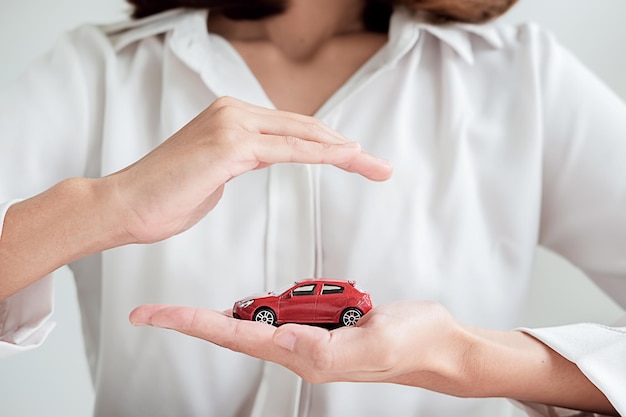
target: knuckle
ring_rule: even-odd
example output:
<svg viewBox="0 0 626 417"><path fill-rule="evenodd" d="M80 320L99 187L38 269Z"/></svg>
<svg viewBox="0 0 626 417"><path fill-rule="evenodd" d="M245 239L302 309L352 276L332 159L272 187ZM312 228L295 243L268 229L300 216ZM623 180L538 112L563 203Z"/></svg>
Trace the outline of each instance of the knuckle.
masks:
<svg viewBox="0 0 626 417"><path fill-rule="evenodd" d="M300 139L294 136L293 136L288 135L283 137L284 142L290 147L297 147L300 143Z"/></svg>
<svg viewBox="0 0 626 417"><path fill-rule="evenodd" d="M257 347L249 338L247 329L244 327L246 323L240 320L235 321L231 321L231 327L229 332L213 342L219 346L229 349L233 351L247 354L251 354Z"/></svg>
<svg viewBox="0 0 626 417"><path fill-rule="evenodd" d="M320 121L314 119L305 126L307 137L314 138L317 143L321 144L323 149L325 150L332 146L332 143L336 143L336 140L332 139L328 128Z"/></svg>
<svg viewBox="0 0 626 417"><path fill-rule="evenodd" d="M324 124L320 121L316 119L313 119L306 124L306 128L310 133L311 135L316 136L320 136L325 135L326 131Z"/></svg>
<svg viewBox="0 0 626 417"><path fill-rule="evenodd" d="M240 112L240 111L237 107L230 105L224 105L226 106L221 106L216 109L214 113L214 117L218 120L222 122L229 123L229 125L232 121L236 121Z"/></svg>
<svg viewBox="0 0 626 417"><path fill-rule="evenodd" d="M321 143L319 144L322 150L322 151L326 152L331 150L335 148L333 144L325 143Z"/></svg>
<svg viewBox="0 0 626 417"><path fill-rule="evenodd" d="M226 123L232 126L233 122L241 121L241 116L242 110L237 101L228 97L220 97L214 102L213 106L213 117L217 119L221 123Z"/></svg>
<svg viewBox="0 0 626 417"><path fill-rule="evenodd" d="M243 330L242 332L241 326L242 322L239 320L230 323L233 323L233 331L232 329L233 339L236 341L241 340L244 335L245 337L245 334Z"/></svg>
<svg viewBox="0 0 626 417"><path fill-rule="evenodd" d="M189 331L193 331L197 330L200 326L199 317L199 310L196 308L194 308L191 315L185 323L185 327L184 330Z"/></svg>
<svg viewBox="0 0 626 417"><path fill-rule="evenodd" d="M239 100L229 96L221 96L214 100L212 106L218 108L234 106L238 105L240 103Z"/></svg>

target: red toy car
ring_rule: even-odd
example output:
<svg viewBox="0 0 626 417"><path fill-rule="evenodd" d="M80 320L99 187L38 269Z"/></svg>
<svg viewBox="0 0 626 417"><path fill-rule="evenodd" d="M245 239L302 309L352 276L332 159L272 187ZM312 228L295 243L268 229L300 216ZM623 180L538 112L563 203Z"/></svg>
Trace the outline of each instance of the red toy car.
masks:
<svg viewBox="0 0 626 417"><path fill-rule="evenodd" d="M233 317L246 320L252 320L277 326L286 323L317 324L326 324L342 326L354 326L360 318L372 308L372 304L369 294L356 287L355 281L332 280L326 279L307 279L295 282L288 287L257 296L251 296L235 302L233 309Z"/></svg>

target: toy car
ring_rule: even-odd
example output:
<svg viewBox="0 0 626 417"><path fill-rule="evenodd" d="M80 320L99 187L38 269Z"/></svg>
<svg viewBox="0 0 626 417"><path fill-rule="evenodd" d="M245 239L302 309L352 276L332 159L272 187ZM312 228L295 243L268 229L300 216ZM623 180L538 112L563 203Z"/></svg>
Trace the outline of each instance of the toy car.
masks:
<svg viewBox="0 0 626 417"><path fill-rule="evenodd" d="M350 281L323 279L305 279L293 283L285 288L256 296L251 296L235 302L233 309L233 317L246 320L252 320L277 326L285 323L318 324L341 326L354 326L362 316L368 312L372 307L370 295L356 287L355 281Z"/></svg>

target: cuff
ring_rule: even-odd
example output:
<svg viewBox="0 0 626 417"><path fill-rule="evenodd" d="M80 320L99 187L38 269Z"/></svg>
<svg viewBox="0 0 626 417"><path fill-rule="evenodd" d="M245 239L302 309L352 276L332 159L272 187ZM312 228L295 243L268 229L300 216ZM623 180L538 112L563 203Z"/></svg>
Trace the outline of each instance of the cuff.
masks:
<svg viewBox="0 0 626 417"><path fill-rule="evenodd" d="M55 325L50 319L53 309L54 294L52 276L47 276L0 302L0 359L24 351L29 350L41 345ZM6 210L18 200L0 204L0 238Z"/></svg>
<svg viewBox="0 0 626 417"><path fill-rule="evenodd" d="M30 350L42 344L56 324L50 320L53 310L53 281L52 276L48 276L14 294L0 303L0 358L9 356L24 351Z"/></svg>
<svg viewBox="0 0 626 417"><path fill-rule="evenodd" d="M515 400L511 400L511 402L526 413L530 417L601 417L601 415L592 413L573 410L550 406L544 404L525 402Z"/></svg>
<svg viewBox="0 0 626 417"><path fill-rule="evenodd" d="M531 335L541 341L561 355L578 366L583 373L608 399L620 415L626 415L626 372L626 327L609 327L603 325L588 323L570 325L537 329L518 329ZM548 416L559 416L562 414L538 414ZM591 414L572 414L584 416Z"/></svg>

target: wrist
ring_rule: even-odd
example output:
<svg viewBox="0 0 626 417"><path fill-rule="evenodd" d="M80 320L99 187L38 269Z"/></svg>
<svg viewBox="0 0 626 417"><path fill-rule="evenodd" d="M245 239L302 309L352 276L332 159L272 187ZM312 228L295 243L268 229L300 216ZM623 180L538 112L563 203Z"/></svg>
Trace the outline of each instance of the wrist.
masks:
<svg viewBox="0 0 626 417"><path fill-rule="evenodd" d="M540 401L534 393L542 390L539 386L546 381L544 377L548 375L554 364L557 355L546 346L526 334L515 331L501 331L468 326L464 326L467 342L467 349L463 357L463 373L465 380L466 396L482 398L489 397L502 397L523 400Z"/></svg>
<svg viewBox="0 0 626 417"><path fill-rule="evenodd" d="M418 338L412 341L407 351L403 351L400 356L407 360L405 370L391 380L396 383L421 387L430 390L458 397L473 397L475 392L476 365L475 361L477 340L471 329L457 322L444 307L431 303L425 312L421 310L417 311L429 325L430 329L427 333L420 332ZM424 339L424 334L428 334L428 339ZM421 306L427 305L421 302Z"/></svg>
<svg viewBox="0 0 626 417"><path fill-rule="evenodd" d="M507 340L510 335L505 332L494 331L465 325L463 329L464 351L460 357L458 379L458 383L462 393L458 396L479 398L492 397L506 397L507 386L513 370L511 361L521 358L517 355L525 352L515 352L514 346Z"/></svg>
<svg viewBox="0 0 626 417"><path fill-rule="evenodd" d="M76 218L83 224L84 236L78 240L83 242L81 251L93 253L128 244L135 243L133 237L127 233L126 222L127 215L123 205L119 203L116 189L108 177L94 179L84 178L74 178L63 181L61 185L67 188L67 192L73 195L80 203L75 211Z"/></svg>
<svg viewBox="0 0 626 417"><path fill-rule="evenodd" d="M475 328L465 325L465 334L467 338L467 350L463 356L461 367L463 396L481 398L491 397L506 398L610 415L614 415L615 411L601 391L590 382L577 366L540 341L525 333L517 331L500 331Z"/></svg>
<svg viewBox="0 0 626 417"><path fill-rule="evenodd" d="M442 383L441 389L435 389L446 394L464 398L472 398L485 397L482 385L485 375L485 365L487 354L485 344L485 340L477 329L454 322L454 325L446 330L447 335L443 335L444 349L437 348L434 354L434 359L429 361L432 367L431 371L441 379Z"/></svg>
<svg viewBox="0 0 626 417"><path fill-rule="evenodd" d="M104 179L76 178L70 178L60 182L49 190L24 202L38 221L34 226L56 239L58 247L62 249L60 253L62 264L108 249L130 243L129 239L124 232L123 223L120 218L121 211L116 204L112 189Z"/></svg>
<svg viewBox="0 0 626 417"><path fill-rule="evenodd" d="M7 297L62 266L81 258L128 242L119 225L115 215L117 211L112 208L110 194L104 183L99 180L80 178L64 180L40 194L12 205L6 213L0 244L0 274L3 278L0 288L0 299Z"/></svg>

